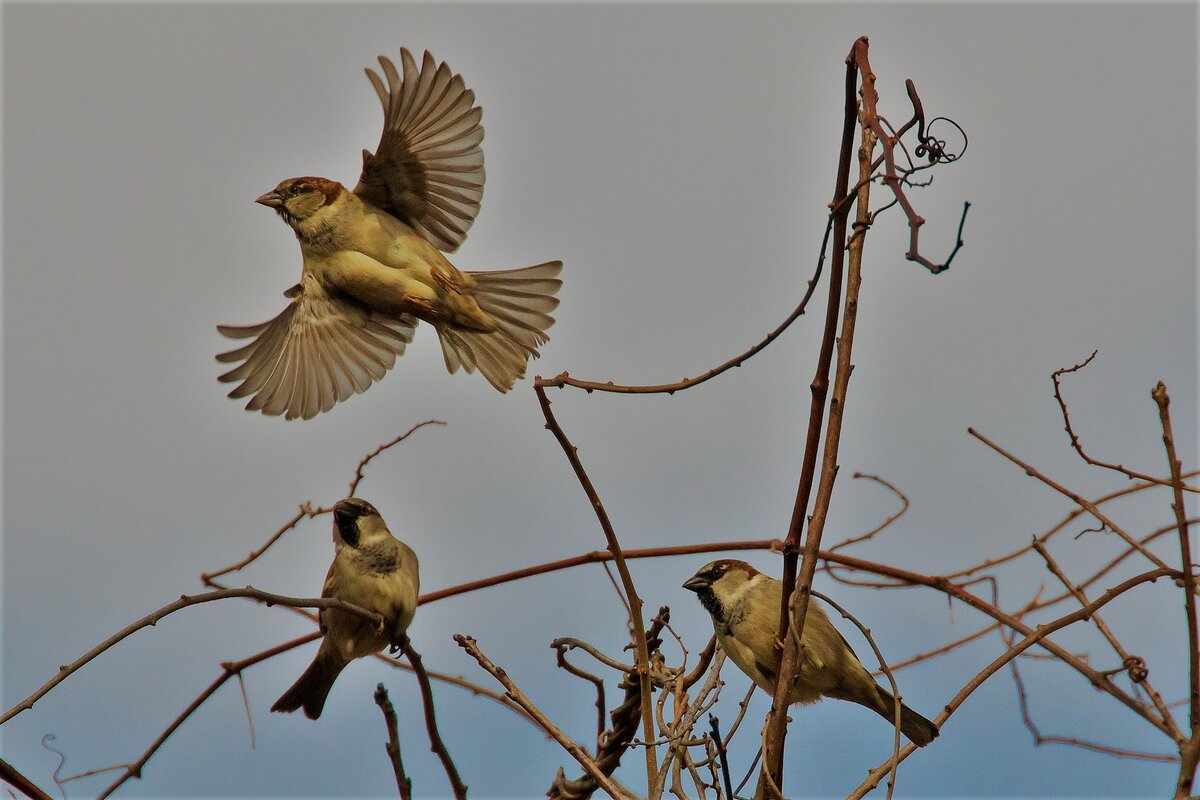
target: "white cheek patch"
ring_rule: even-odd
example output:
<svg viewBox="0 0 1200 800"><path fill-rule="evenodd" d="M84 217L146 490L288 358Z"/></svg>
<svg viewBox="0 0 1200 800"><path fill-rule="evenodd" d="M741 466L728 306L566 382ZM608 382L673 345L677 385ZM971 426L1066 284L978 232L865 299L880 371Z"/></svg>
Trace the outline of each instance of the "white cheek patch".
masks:
<svg viewBox="0 0 1200 800"><path fill-rule="evenodd" d="M727 597L727 604L731 606L737 605L752 588L757 586L762 579L762 575L756 575L736 587Z"/></svg>

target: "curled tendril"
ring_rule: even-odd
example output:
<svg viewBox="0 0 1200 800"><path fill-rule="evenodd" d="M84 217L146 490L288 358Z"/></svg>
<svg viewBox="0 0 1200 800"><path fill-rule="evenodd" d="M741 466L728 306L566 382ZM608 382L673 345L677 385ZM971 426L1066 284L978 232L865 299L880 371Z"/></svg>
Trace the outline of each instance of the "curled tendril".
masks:
<svg viewBox="0 0 1200 800"><path fill-rule="evenodd" d="M65 765L66 758L65 753L52 745L51 743L56 740L56 736L52 733L48 733L43 736L41 740L41 746L45 749L58 755L60 760L53 774L52 778L58 787L60 792L65 800L67 796L63 784L65 783L59 775Z"/></svg>
<svg viewBox="0 0 1200 800"><path fill-rule="evenodd" d="M944 117L937 117L929 121L927 125L922 123L918 132L919 144L913 152L917 158L926 157L930 163L951 163L959 159L966 151L969 141L964 129L951 119ZM948 151L946 140L935 136L933 132L934 125L940 121L952 125L958 132L962 139L962 148L956 152Z"/></svg>
<svg viewBox="0 0 1200 800"><path fill-rule="evenodd" d="M1145 681L1148 677L1148 670L1143 659L1140 656L1132 655L1125 659L1124 666L1127 671L1130 678L1135 684L1139 684Z"/></svg>

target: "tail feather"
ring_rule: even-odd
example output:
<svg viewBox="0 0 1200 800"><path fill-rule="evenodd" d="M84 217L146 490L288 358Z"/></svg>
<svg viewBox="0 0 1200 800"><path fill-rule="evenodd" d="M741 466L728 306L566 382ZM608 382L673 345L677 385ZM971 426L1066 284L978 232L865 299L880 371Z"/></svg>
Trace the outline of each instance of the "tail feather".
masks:
<svg viewBox="0 0 1200 800"><path fill-rule="evenodd" d="M562 285L558 277L563 263L555 261L521 269L469 273L475 284L473 296L480 308L496 321L497 330L487 332L441 327L439 333L447 370L453 374L460 366L469 373L478 369L498 391L507 392L516 381L524 377L528 358L539 356L538 347L550 340L546 332L556 321L550 314L560 302L554 295Z"/></svg>
<svg viewBox="0 0 1200 800"><path fill-rule="evenodd" d="M902 734L916 745L922 747L927 745L937 738L940 732L936 724L916 712L901 701L900 708L900 729ZM876 687L883 707L874 709L890 723L894 723L894 698L889 692L881 687Z"/></svg>
<svg viewBox="0 0 1200 800"><path fill-rule="evenodd" d="M302 708L309 719L319 718L328 695L336 679L347 663L332 655L325 653L322 648L309 666L294 684L271 706L271 711L290 713Z"/></svg>

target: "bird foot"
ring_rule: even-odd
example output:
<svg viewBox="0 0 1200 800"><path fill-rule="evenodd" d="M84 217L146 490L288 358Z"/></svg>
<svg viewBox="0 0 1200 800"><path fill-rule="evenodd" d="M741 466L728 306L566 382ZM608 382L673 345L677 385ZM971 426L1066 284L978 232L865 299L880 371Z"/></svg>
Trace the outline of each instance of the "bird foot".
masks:
<svg viewBox="0 0 1200 800"><path fill-rule="evenodd" d="M431 268L431 275L435 282L445 291L450 292L461 293L461 289L451 281L450 277L437 267Z"/></svg>
<svg viewBox="0 0 1200 800"><path fill-rule="evenodd" d="M432 300L415 295L409 294L403 294L402 301L408 306L410 306L428 315L435 315L436 311Z"/></svg>
<svg viewBox="0 0 1200 800"><path fill-rule="evenodd" d="M408 647L409 642L409 638L406 634L402 634L399 638L389 643L388 651L390 655L397 657Z"/></svg>

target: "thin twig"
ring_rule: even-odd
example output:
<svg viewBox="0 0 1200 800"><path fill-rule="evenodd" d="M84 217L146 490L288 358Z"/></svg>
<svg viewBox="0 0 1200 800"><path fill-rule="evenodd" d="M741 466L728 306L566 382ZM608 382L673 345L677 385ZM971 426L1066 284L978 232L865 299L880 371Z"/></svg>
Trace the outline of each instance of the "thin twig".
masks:
<svg viewBox="0 0 1200 800"><path fill-rule="evenodd" d="M1079 438L1072 426L1067 405L1061 391L1061 376L1079 371L1090 364L1098 354L1098 350L1094 350L1086 359L1072 366L1055 370L1051 375L1054 386L1054 396L1059 406L1064 422L1065 430L1069 437L1071 446L1086 463L1121 473L1132 479L1136 479L1163 486L1172 486L1172 481L1128 469L1120 464L1110 463L1094 459L1085 452ZM1184 485L1184 490L1192 492L1200 491L1198 488Z"/></svg>
<svg viewBox="0 0 1200 800"><path fill-rule="evenodd" d="M411 643L406 637L402 650L409 661L418 680L422 697L424 713L431 749L438 757L446 773L456 800L464 800L467 796L467 786L462 782L457 769L440 735L437 724L432 690L428 676L425 672L420 654L412 648Z"/></svg>
<svg viewBox="0 0 1200 800"><path fill-rule="evenodd" d="M901 508L867 533L847 539L830 547L830 552L855 544L869 540L888 527L905 514L909 507L909 499L893 485L887 481L877 476L860 472L856 472L851 476L855 479L866 479L874 481L889 489L901 502Z"/></svg>
<svg viewBox="0 0 1200 800"><path fill-rule="evenodd" d="M132 778L141 779L142 770L151 758L180 726L229 679L241 673L244 669L321 637L320 632L316 632L281 644L239 661L222 663L222 674L194 699L168 726L136 761L126 766L121 776L111 784L99 795L98 800L103 800L111 795L126 782Z"/></svg>
<svg viewBox="0 0 1200 800"><path fill-rule="evenodd" d="M330 512L329 508L320 507L313 509L310 503L306 501L299 506L299 510L295 515L272 534L262 546L248 554L243 560L211 573L202 573L199 578L207 586L217 586L214 581L218 577L243 569L263 555L269 549L284 535L298 525L301 520Z"/></svg>
<svg viewBox="0 0 1200 800"><path fill-rule="evenodd" d="M1172 508L1178 529L1187 634L1189 646L1189 741L1180 745L1181 764L1176 786L1176 798L1190 797L1200 759L1200 634L1197 617L1196 582L1189 538L1189 527L1184 504L1181 461L1177 458L1169 410L1170 400L1164 383L1159 381L1151 394L1159 409L1164 448L1170 471L1173 490Z"/></svg>
<svg viewBox="0 0 1200 800"><path fill-rule="evenodd" d="M556 419L539 377L535 380L534 389L548 429L558 441L589 500L607 541L607 545L618 571L630 613L630 623L635 647L638 676L641 686L641 707L644 738L649 743L654 741L654 724L651 693L649 650L642 614L643 603L637 592L623 555L621 546L601 500L578 456L577 449L570 441ZM656 783L657 758L653 744L648 745L646 751L647 782L650 787Z"/></svg>
<svg viewBox="0 0 1200 800"><path fill-rule="evenodd" d="M222 589L195 595L181 595L180 599L163 606L150 614L130 624L90 650L69 665L60 666L57 674L30 696L0 716L0 724L33 707L34 703L69 676L106 650L137 631L155 625L166 616L187 607L230 598L253 598L269 605L314 608L335 608L370 619L378 624L383 624L381 615L336 598L298 598L268 593L249 586L241 588Z"/></svg>
<svg viewBox="0 0 1200 800"><path fill-rule="evenodd" d="M556 662L559 667L574 675L592 683L596 690L597 726L597 747L605 733L605 714L606 710L604 681L597 676L569 662L566 658L565 651L575 646L561 639L556 639L550 645L556 652Z"/></svg>
<svg viewBox="0 0 1200 800"><path fill-rule="evenodd" d="M1118 757L1162 763L1177 763L1180 759L1175 756L1129 750L1100 744L1073 737L1066 737L1054 735L1043 735L1033 719L1029 707L1028 699L1024 684L1020 674L1019 665L1020 658L1014 658L1009 663L1010 671L1017 689L1019 706L1024 724L1031 733L1037 746L1045 744L1063 744ZM1011 638L1002 632L1007 645L1011 647L1014 643ZM1026 656L1031 655L1027 653L1021 655Z"/></svg>
<svg viewBox="0 0 1200 800"><path fill-rule="evenodd" d="M797 319L804 314L808 303L816 287L823 269L825 254L833 222L833 215L827 221L816 269L807 283L806 291L796 308L774 329L748 350L694 378L685 378L678 382L654 385L629 385L617 384L611 381L601 382L577 379L573 378L565 371L552 378L536 378L535 385L563 388L568 386L582 389L589 393L595 391L628 394L674 394L705 382L732 368L740 366L774 341Z"/></svg>
<svg viewBox="0 0 1200 800"><path fill-rule="evenodd" d="M263 545L249 554L246 558L241 561L211 573L202 573L199 578L206 586L219 587L215 579L227 574L244 569L264 554L283 536L305 518L311 518L331 512L333 507L320 506L314 509L309 501L300 504L298 513L271 535ZM348 497L353 495L364 476L364 469L368 463L381 453L403 441L419 428L432 424L445 425L443 421L431 419L414 425L411 429L390 441L380 445L361 459L350 482Z"/></svg>
<svg viewBox="0 0 1200 800"><path fill-rule="evenodd" d="M625 800L633 796L627 791L622 791L614 781L604 773L583 747L571 739L557 726L520 690L503 669L494 664L479 648L474 638L456 633L452 638L479 663L482 668L498 680L505 688L508 696L524 708L588 773L614 800Z"/></svg>
<svg viewBox="0 0 1200 800"><path fill-rule="evenodd" d="M393 768L399 794L401 800L412 800L412 783L404 769L400 747L396 712L383 683L379 683L374 694L374 700L381 710L383 715L388 736L388 741L385 745L385 749Z"/></svg>
<svg viewBox="0 0 1200 800"><path fill-rule="evenodd" d="M1132 681L1148 694L1164 722L1170 730L1172 739L1179 743L1183 737L1172 715L1159 694L1142 674L1140 681L1133 675L1132 657L1099 614L1093 614L1091 619L1125 666L1122 670L1128 670ZM1049 571L1057 578L1081 606L1086 606L1089 602L1085 592L1069 579L1045 546L1034 539L1033 547L1043 558Z"/></svg>
<svg viewBox="0 0 1200 800"><path fill-rule="evenodd" d="M1048 646L1047 638L1051 633L1088 617L1112 600L1139 585L1169 576L1174 577L1178 572L1169 568L1158 568L1130 578L1111 588L1101 596L1084 607L1051 622L1039 625L1035 631L1027 628L1023 631L1024 637L978 673L960 689L933 721L941 727L947 720L977 688L1014 658L1036 644ZM892 758L868 771L868 776L855 790L847 796L847 800L860 800L877 786L879 781L891 766ZM901 750L897 760L902 761L918 748L910 743Z"/></svg>
<svg viewBox="0 0 1200 800"><path fill-rule="evenodd" d="M968 428L968 433L1013 463L1021 467L1027 474L1067 497L1089 513L1140 553L1157 567L1170 569L1167 564L1135 540L1107 516L1095 505L1077 493L1054 481L1031 465L1023 461L991 441L973 428Z"/></svg>
<svg viewBox="0 0 1200 800"><path fill-rule="evenodd" d="M893 753L891 770L886 796L887 800L891 800L894 790L900 745L901 723L901 695L896 681L869 629L840 605L822 593L812 590L810 594L822 600L840 613L842 617L849 620L857 627L869 644L877 659L880 669L888 680L893 700Z"/></svg>
<svg viewBox="0 0 1200 800"><path fill-rule="evenodd" d="M414 425L406 432L385 443L380 445L361 460L357 466L354 476L350 482L347 497L353 496L364 475L363 470L370 461L386 450L402 442L420 428L430 425L446 425L446 422L435 419L429 419Z"/></svg>
<svg viewBox="0 0 1200 800"><path fill-rule="evenodd" d="M11 785L31 800L54 800L52 798L8 762L0 757L0 779Z"/></svg>

